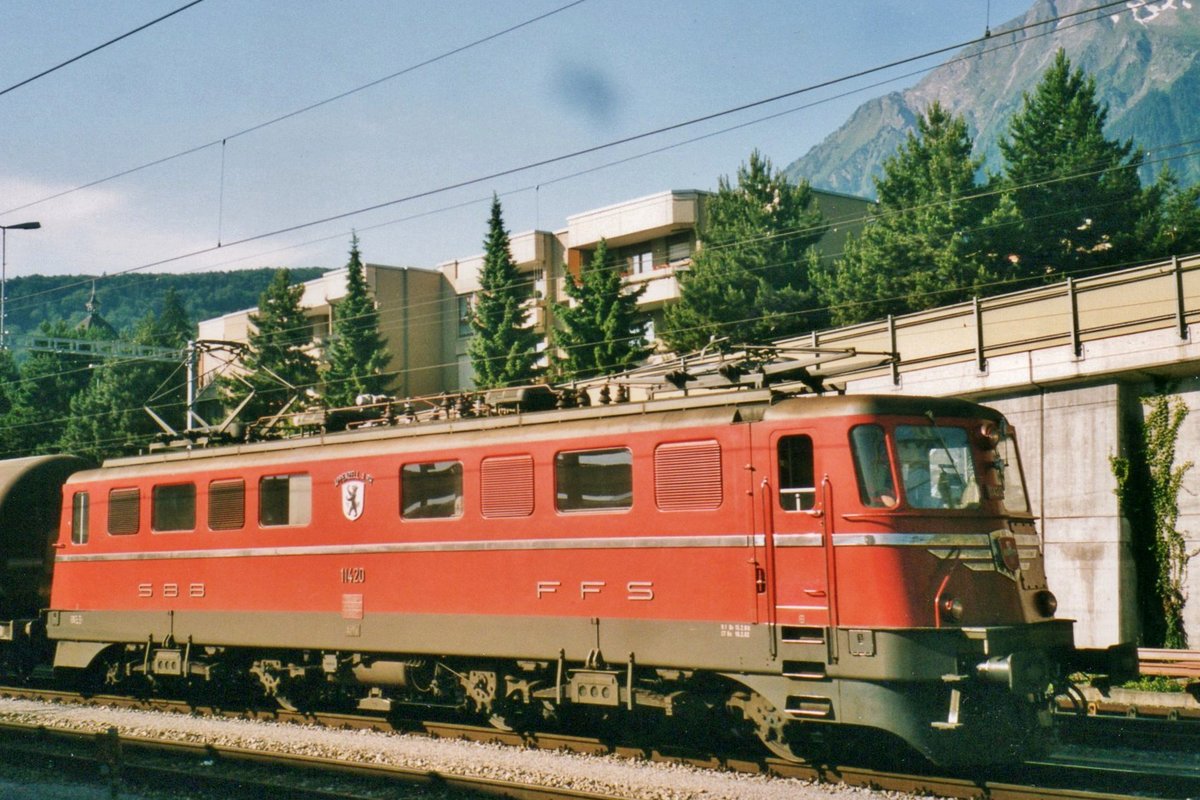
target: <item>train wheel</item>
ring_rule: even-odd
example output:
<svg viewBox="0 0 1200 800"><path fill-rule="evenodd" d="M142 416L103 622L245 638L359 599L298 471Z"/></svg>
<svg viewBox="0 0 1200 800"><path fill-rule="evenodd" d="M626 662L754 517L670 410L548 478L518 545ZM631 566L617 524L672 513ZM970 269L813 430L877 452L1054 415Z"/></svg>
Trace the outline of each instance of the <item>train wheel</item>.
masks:
<svg viewBox="0 0 1200 800"><path fill-rule="evenodd" d="M493 702L488 717L488 723L499 730L507 732L519 732L523 733L537 730L546 723L554 718L555 709L548 701L531 698L532 692L538 685L522 682L517 689L506 696Z"/></svg>
<svg viewBox="0 0 1200 800"><path fill-rule="evenodd" d="M542 719L535 709L519 707L515 705L509 705L498 708L488 716L488 724L501 731L508 732L524 732L536 730L538 724Z"/></svg>
<svg viewBox="0 0 1200 800"><path fill-rule="evenodd" d="M289 678L286 668L276 661L260 661L252 665L249 671L265 698L273 702L282 710L290 712L300 711L300 703L293 697L294 691L298 686L296 681Z"/></svg>
<svg viewBox="0 0 1200 800"><path fill-rule="evenodd" d="M736 714L740 714L760 742L772 753L782 759L792 762L800 762L805 760L794 751L788 737L790 720L772 704L756 692L735 692L726 704Z"/></svg>

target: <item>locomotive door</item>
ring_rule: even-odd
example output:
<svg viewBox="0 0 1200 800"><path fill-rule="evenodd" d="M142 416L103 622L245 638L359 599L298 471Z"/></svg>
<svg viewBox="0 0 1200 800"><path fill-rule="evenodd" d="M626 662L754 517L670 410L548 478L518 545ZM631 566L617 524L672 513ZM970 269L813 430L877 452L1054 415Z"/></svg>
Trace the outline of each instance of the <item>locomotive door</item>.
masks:
<svg viewBox="0 0 1200 800"><path fill-rule="evenodd" d="M825 546L827 520L820 459L814 447L814 431L797 428L765 432L754 448L757 455L756 474L762 476L757 491L763 534L763 560L765 564L764 610L766 621L785 626L826 627L830 624L830 595Z"/></svg>

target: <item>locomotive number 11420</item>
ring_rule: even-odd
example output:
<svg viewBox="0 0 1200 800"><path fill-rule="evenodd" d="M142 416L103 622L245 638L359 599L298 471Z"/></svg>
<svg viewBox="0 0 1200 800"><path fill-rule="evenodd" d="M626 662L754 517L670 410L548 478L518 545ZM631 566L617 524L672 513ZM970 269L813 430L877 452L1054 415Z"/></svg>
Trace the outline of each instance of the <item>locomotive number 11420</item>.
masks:
<svg viewBox="0 0 1200 800"><path fill-rule="evenodd" d="M343 567L340 571L340 579L342 584L362 584L366 582L365 568L361 567Z"/></svg>

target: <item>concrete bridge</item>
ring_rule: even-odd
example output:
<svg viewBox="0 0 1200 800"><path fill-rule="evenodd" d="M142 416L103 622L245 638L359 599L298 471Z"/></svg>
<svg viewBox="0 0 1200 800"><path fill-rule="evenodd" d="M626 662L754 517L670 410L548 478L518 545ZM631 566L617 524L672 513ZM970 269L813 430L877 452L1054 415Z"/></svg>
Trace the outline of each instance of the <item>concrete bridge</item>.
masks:
<svg viewBox="0 0 1200 800"><path fill-rule="evenodd" d="M1077 642L1095 647L1138 637L1136 582L1128 522L1121 517L1110 457L1126 453L1144 410L1143 398L1155 393L1158 382L1167 381L1168 394L1181 398L1192 412L1182 425L1176 453L1177 464L1200 456L1200 352L1200 285L1200 254L867 324L823 332L793 343L898 354L897 363L845 376L846 391L964 396L1000 408L1013 423L1022 449L1027 489L1042 532L1051 586L1059 599L1059 615L1078 619ZM1189 552L1200 548L1200 468L1188 471L1180 497L1179 529L1187 535ZM1185 623L1192 646L1200 644L1200 556L1189 570Z"/></svg>

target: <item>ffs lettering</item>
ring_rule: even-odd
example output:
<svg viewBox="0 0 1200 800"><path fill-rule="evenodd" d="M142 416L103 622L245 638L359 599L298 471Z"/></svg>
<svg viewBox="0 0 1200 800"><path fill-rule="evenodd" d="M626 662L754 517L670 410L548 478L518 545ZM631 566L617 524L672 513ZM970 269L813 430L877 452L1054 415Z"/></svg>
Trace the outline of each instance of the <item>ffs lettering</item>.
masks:
<svg viewBox="0 0 1200 800"><path fill-rule="evenodd" d="M617 587L610 587L606 581L586 580L565 588L562 581L542 580L537 582L535 589L537 600L552 599L556 596L573 595L583 602L606 593L611 593ZM653 581L628 581L624 587L624 600L638 602L655 600Z"/></svg>

